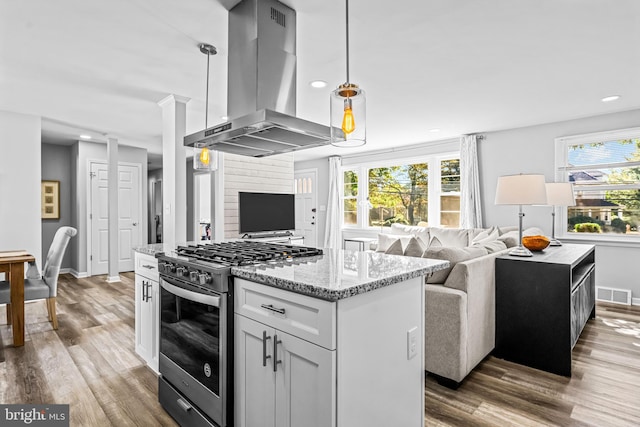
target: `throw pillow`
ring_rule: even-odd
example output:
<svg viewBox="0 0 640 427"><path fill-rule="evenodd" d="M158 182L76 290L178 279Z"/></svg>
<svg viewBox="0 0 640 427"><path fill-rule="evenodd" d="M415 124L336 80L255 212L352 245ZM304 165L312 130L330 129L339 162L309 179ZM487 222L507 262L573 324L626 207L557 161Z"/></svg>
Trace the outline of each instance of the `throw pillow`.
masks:
<svg viewBox="0 0 640 427"><path fill-rule="evenodd" d="M420 240L414 237L412 237L404 250L403 255L407 256L416 257L421 257L426 249L422 244Z"/></svg>
<svg viewBox="0 0 640 427"><path fill-rule="evenodd" d="M395 223L391 225L391 234L402 235L411 235L419 239L424 246L428 246L430 240L429 229L424 227L418 226L412 226L401 224Z"/></svg>
<svg viewBox="0 0 640 427"><path fill-rule="evenodd" d="M390 247L385 251L385 254L396 255L403 255L404 253L402 246L402 243L400 239L396 239L394 243L392 243Z"/></svg>
<svg viewBox="0 0 640 427"><path fill-rule="evenodd" d="M438 228L430 228L430 233L431 237L437 237L444 247L452 247L463 248L469 245L469 229Z"/></svg>
<svg viewBox="0 0 640 427"><path fill-rule="evenodd" d="M431 239L428 247L431 248L441 247L443 246L440 240L436 237L432 237Z"/></svg>
<svg viewBox="0 0 640 427"><path fill-rule="evenodd" d="M504 242L507 248L518 246L518 230L513 230L515 231L510 231L505 233L498 237L498 240Z"/></svg>
<svg viewBox="0 0 640 427"><path fill-rule="evenodd" d="M378 234L378 244L376 250L378 252L385 252L395 241L400 239L402 241L403 247L408 243L412 236L410 235L381 234Z"/></svg>
<svg viewBox="0 0 640 427"><path fill-rule="evenodd" d="M499 237L499 232L497 228L493 227L479 233L476 237L472 239L471 245L481 244L495 240Z"/></svg>
<svg viewBox="0 0 640 427"><path fill-rule="evenodd" d="M496 239L496 240L480 243L472 245L475 247L480 247L486 249L489 254L502 251L503 250L507 248L506 244L502 241Z"/></svg>
<svg viewBox="0 0 640 427"><path fill-rule="evenodd" d="M452 247L430 247L424 253L423 257L426 258L445 260L449 261L450 265L447 269L438 271L432 274L427 280L427 284L440 284L445 282L450 272L457 263L482 256L487 255L487 250L483 248L475 247L456 248Z"/></svg>

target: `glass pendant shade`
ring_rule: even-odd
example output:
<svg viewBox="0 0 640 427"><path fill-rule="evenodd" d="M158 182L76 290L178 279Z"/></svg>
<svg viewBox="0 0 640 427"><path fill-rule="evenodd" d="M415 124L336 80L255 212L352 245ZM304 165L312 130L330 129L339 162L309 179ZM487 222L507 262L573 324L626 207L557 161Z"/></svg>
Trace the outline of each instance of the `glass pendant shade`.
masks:
<svg viewBox="0 0 640 427"><path fill-rule="evenodd" d="M332 92L330 99L330 110L331 118L330 122L331 134L331 144L340 147L356 147L366 144L366 107L365 92L356 85L349 83L345 83Z"/></svg>
<svg viewBox="0 0 640 427"><path fill-rule="evenodd" d="M218 154L216 151L208 149L205 144L199 143L194 144L193 166L194 170L199 171L210 171L217 170L218 160Z"/></svg>

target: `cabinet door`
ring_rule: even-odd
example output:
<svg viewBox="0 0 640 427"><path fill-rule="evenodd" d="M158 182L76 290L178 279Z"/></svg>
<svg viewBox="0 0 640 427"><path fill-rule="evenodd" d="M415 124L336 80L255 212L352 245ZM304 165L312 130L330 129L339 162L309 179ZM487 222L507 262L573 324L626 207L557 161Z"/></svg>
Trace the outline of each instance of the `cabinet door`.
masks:
<svg viewBox="0 0 640 427"><path fill-rule="evenodd" d="M276 381L276 427L331 427L336 425L336 374L335 351L331 351L283 332L276 330L274 338L277 344L276 359L277 364Z"/></svg>
<svg viewBox="0 0 640 427"><path fill-rule="evenodd" d="M235 348L234 365L235 375L234 379L235 395L235 424L240 427L275 427L275 374L273 370L272 359L274 329L268 327L258 322L239 315L235 313ZM263 363L265 357L269 357L266 361L266 367ZM266 341L262 339L266 337Z"/></svg>
<svg viewBox="0 0 640 427"><path fill-rule="evenodd" d="M135 277L135 350L148 364L152 356L153 322L155 320L152 316L152 308L146 297L150 280L137 274Z"/></svg>
<svg viewBox="0 0 640 427"><path fill-rule="evenodd" d="M149 279L148 298L147 302L150 319L149 337L150 335L150 357L148 363L151 368L157 373L159 373L159 345L160 339L159 335L160 315L160 296L159 283Z"/></svg>

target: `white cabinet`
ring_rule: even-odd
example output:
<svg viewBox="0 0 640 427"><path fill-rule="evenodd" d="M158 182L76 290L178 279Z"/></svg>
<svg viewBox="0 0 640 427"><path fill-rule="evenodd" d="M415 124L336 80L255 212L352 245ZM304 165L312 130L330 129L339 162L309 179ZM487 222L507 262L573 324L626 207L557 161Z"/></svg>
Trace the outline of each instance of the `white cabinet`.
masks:
<svg viewBox="0 0 640 427"><path fill-rule="evenodd" d="M235 316L235 391L236 425L246 427L333 427L336 419L335 400L336 387L335 378L336 365L335 350L330 350L283 331L288 325L283 320L290 316L294 317L291 323L299 324L301 311L293 311L294 307L309 306L308 302L328 303L273 288L279 297L265 298L261 305L270 307L261 311L276 314L270 319L263 315L263 323L241 315L237 311L247 311L253 301L257 301L256 292L265 287L236 279L252 286L235 287L244 303L238 304ZM287 294L297 302L287 301L281 297ZM310 300L299 305L300 298ZM280 317L278 311L284 312Z"/></svg>
<svg viewBox="0 0 640 427"><path fill-rule="evenodd" d="M354 426L385 427L391 426L420 427L424 426L424 361L423 348L424 278L418 277L334 302L324 300L236 278L234 282L235 297L235 345L234 349L235 425L239 427L350 427Z"/></svg>
<svg viewBox="0 0 640 427"><path fill-rule="evenodd" d="M136 261L135 278L135 350L157 374L158 371L159 337L159 287L157 265L157 260L152 256L135 252L135 257Z"/></svg>

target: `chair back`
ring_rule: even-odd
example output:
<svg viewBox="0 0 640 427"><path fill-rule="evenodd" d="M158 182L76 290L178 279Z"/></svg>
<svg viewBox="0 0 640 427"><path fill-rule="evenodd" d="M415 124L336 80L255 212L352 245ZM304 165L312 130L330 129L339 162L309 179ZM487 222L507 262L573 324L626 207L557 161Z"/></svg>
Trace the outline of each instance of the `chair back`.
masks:
<svg viewBox="0 0 640 427"><path fill-rule="evenodd" d="M42 278L49 287L50 289L50 296L56 296L57 290L57 284L61 263L67 246L70 239L77 234L77 230L74 227L64 226L58 229L50 246L45 262L42 274Z"/></svg>

